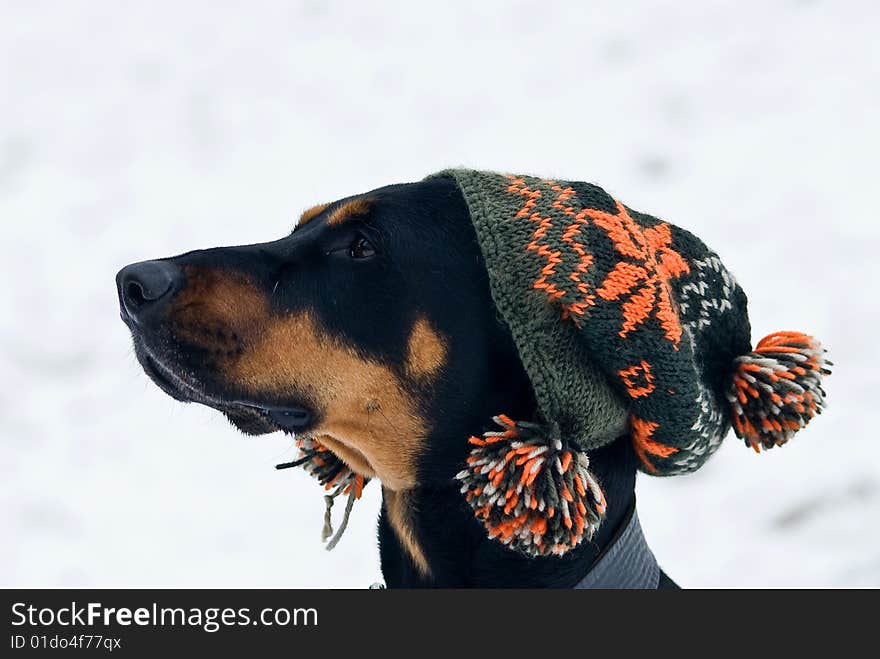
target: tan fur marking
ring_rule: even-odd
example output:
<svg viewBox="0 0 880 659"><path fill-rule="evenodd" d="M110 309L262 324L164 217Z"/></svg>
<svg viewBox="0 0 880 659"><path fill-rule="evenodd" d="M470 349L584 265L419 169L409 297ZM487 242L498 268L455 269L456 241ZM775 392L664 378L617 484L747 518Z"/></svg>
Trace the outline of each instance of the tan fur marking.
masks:
<svg viewBox="0 0 880 659"><path fill-rule="evenodd" d="M410 556L417 569L425 576L430 576L430 569L426 558L415 536L412 521L413 511L410 496L407 491L393 491L383 487L383 495L388 519L402 545Z"/></svg>
<svg viewBox="0 0 880 659"><path fill-rule="evenodd" d="M188 267L185 271L186 277L186 286L176 297L166 313L173 326L175 334L180 338L218 353L243 350L244 338L256 330L260 319L252 311L266 307L265 299L244 276L218 270Z"/></svg>
<svg viewBox="0 0 880 659"><path fill-rule="evenodd" d="M268 319L258 336L254 337L241 357L231 363L226 375L255 396L269 392L278 396L303 394L320 410L322 419L314 434L330 439L326 445L355 470L367 476L376 476L390 489L405 489L416 485L416 462L423 445L424 423L417 411L415 402L389 367L359 356L354 349L324 334L310 314L302 313L292 316Z"/></svg>
<svg viewBox="0 0 880 659"><path fill-rule="evenodd" d="M391 491L415 487L417 459L423 449L426 427L415 400L396 373L387 365L361 357L354 348L326 334L308 311L286 316L277 315L269 309L267 297L241 274L193 267L186 269L187 286L175 299L167 315L173 331L182 339L208 349L213 360L211 366L249 398L296 396L308 400L319 413L321 420L313 434L355 471L369 477L378 477ZM437 352L422 346L416 354ZM423 336L415 345L433 343Z"/></svg>
<svg viewBox="0 0 880 659"><path fill-rule="evenodd" d="M187 287L179 295L168 314L173 331L185 340L210 350L214 368L248 398L283 398L287 396L304 398L317 409L321 421L312 432L331 450L357 472L369 477L378 477L386 488L395 490L415 487L417 459L423 449L426 427L415 400L397 374L387 365L363 357L352 347L324 333L312 314L305 312L283 316L271 311L266 297L242 275L191 267L187 271Z"/></svg>
<svg viewBox="0 0 880 659"><path fill-rule="evenodd" d="M323 212L329 207L330 203L323 203L314 206L304 211L301 215L297 224L297 226L301 226L307 223Z"/></svg>
<svg viewBox="0 0 880 659"><path fill-rule="evenodd" d="M373 199L366 197L359 197L344 203L331 211L327 218L327 224L332 226L341 224L353 217L368 215Z"/></svg>
<svg viewBox="0 0 880 659"><path fill-rule="evenodd" d="M424 316L420 316L414 324L408 342L406 365L407 374L414 379L421 380L434 379L445 362L447 348L444 339L433 329L428 321Z"/></svg>

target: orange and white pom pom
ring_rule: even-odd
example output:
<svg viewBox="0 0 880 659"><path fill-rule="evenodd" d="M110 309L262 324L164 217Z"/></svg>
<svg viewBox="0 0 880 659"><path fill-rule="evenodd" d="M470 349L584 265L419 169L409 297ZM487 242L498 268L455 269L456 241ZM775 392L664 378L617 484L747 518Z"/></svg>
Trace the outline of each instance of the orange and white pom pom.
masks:
<svg viewBox="0 0 880 659"><path fill-rule="evenodd" d="M727 396L732 408L733 427L736 434L757 451L786 443L800 429L807 425L815 415L820 413L825 405L825 393L821 385L822 378L830 373L831 362L825 359L825 351L819 342L810 336L795 332L777 332L762 339L751 353L738 357L735 361L735 371Z"/></svg>
<svg viewBox="0 0 880 659"><path fill-rule="evenodd" d="M300 456L296 461L276 465L276 469L284 469L292 467L301 466L324 487L326 491L334 490L334 494L347 494L354 492L356 498L360 498L364 486L369 480L351 470L345 463L316 439L308 436L296 437L296 444L300 451Z"/></svg>
<svg viewBox="0 0 880 659"><path fill-rule="evenodd" d="M300 457L294 461L276 465L276 469L284 469L301 466L323 486L325 490L333 492L324 496L325 506L324 524L321 536L327 550L333 550L346 530L354 502L362 496L363 487L370 481L362 475L356 473L332 452L316 439L308 436L296 437L296 444L300 451ZM340 495L348 496L341 524L335 533L332 525L331 512L335 498Z"/></svg>
<svg viewBox="0 0 880 659"><path fill-rule="evenodd" d="M593 535L604 517L606 504L601 488L589 470L587 454L558 438L552 438L541 426L523 422L515 422L505 415L499 415L493 419L502 429L469 439L473 447L467 462L467 467L455 476L462 484L461 490L476 516L485 526L489 535L511 548L532 556L562 555Z"/></svg>

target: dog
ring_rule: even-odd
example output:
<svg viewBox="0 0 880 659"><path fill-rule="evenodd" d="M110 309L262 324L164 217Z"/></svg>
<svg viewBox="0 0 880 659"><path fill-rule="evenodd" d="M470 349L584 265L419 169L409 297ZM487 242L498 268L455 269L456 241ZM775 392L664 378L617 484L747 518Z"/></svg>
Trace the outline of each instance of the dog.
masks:
<svg viewBox="0 0 880 659"><path fill-rule="evenodd" d="M455 477L468 457L468 438L487 431L486 421L503 410L515 418L533 418L537 401L510 334L493 305L486 268L463 195L451 179L437 178L414 183L392 185L306 210L291 234L273 242L202 250L125 266L116 278L122 320L130 330L138 363L158 387L180 402L203 404L222 412L237 429L250 436L281 431L315 439L358 475L380 481L383 495L378 527L382 574L388 587L575 587L608 552L634 515L637 458L628 434L590 454L590 464L610 503L597 534L562 556L525 556L491 539L464 501ZM661 569L658 587L678 587Z"/></svg>

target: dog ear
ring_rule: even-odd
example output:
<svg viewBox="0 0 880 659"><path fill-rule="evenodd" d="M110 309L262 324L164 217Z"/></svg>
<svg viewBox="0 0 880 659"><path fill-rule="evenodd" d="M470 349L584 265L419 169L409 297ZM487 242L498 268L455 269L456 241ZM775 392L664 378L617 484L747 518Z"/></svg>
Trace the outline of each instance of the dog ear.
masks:
<svg viewBox="0 0 880 659"><path fill-rule="evenodd" d="M546 427L531 423L514 421L504 414L493 419L502 430L486 432L482 437L470 437L472 448L465 467L456 477L462 484L461 490L477 518L485 525L488 535L512 549L530 556L562 555L574 548L584 539L591 539L605 515L606 505L604 495L596 479L589 470L589 457L580 447L561 438L558 426Z"/></svg>

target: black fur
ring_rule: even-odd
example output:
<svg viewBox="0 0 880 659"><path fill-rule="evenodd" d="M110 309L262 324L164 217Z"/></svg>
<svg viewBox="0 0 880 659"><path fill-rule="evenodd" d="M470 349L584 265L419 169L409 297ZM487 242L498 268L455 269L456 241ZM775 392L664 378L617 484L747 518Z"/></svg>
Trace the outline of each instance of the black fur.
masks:
<svg viewBox="0 0 880 659"><path fill-rule="evenodd" d="M400 371L414 319L422 314L448 342L445 368L433 384L412 390L429 422L426 444L418 466L418 486L411 494L415 533L430 567L432 577L426 578L416 569L388 522L384 506L379 520L378 535L383 573L388 587L571 587L580 580L611 539L633 505L637 460L626 437L591 454L591 467L607 494L608 515L596 537L560 558L526 558L487 538L452 478L461 469L468 452L467 438L488 429L491 417L501 412L518 419L533 418L536 403L510 336L494 311L483 261L462 196L451 179L436 179L425 182L390 186L363 195L372 199L368 215L329 227L326 220L339 201L287 237L265 244L198 251L163 260L178 272L170 297L187 286L184 270L190 265L244 273L268 294L276 314L311 309L325 330L372 359ZM124 319L131 328L138 356L147 371L166 392L180 399L198 401L223 411L242 431L257 434L278 429L239 403L246 396L237 385L216 375L210 352L179 339L158 314L136 319L126 310L126 269L117 278ZM245 403L307 409L316 415L306 395ZM362 236L377 247L375 257L351 259L351 246Z"/></svg>

